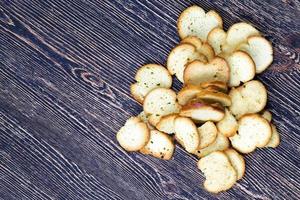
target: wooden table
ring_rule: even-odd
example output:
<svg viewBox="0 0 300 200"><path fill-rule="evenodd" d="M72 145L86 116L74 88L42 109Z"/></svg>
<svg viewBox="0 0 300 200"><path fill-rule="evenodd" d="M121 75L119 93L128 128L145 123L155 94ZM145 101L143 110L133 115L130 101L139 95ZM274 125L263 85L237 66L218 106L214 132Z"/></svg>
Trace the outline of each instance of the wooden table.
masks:
<svg viewBox="0 0 300 200"><path fill-rule="evenodd" d="M240 1L236 0L226 1L174 1L152 0L145 1L113 0L1 0L0 5L0 172L0 199L14 199L146 199L300 199L300 193L300 62L300 4L298 0ZM196 159L178 146L174 158L170 161L163 161L136 153L126 153L117 143L115 135L126 119L141 112L141 106L130 97L129 87L139 66L151 62L165 64L170 49L179 42L176 29L176 21L181 11L191 4L197 4L207 10L215 9L222 15L226 29L235 22L244 21L252 23L272 42L275 50L275 59L271 67L256 79L262 80L268 88L269 100L268 107L271 111L282 138L279 149L262 149L246 156L247 167L246 176L230 190L214 196L202 188L204 177L196 167ZM177 81L173 86L178 89L180 85Z"/></svg>

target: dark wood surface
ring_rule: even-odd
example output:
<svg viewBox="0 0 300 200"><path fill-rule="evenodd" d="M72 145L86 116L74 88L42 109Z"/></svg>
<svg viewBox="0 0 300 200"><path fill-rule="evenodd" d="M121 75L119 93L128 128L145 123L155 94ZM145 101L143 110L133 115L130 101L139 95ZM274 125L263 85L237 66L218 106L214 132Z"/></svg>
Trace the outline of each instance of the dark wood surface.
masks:
<svg viewBox="0 0 300 200"><path fill-rule="evenodd" d="M298 0L241 1L237 0L225 1L173 1L153 0L143 1L109 0L0 0L0 199L126 199L130 200L143 199L300 199L300 193L300 44L300 4ZM275 59L271 67L257 78L263 81L268 88L269 100L268 107L272 112L282 138L280 146L276 149L262 149L246 156L246 175L230 190L217 195L210 194L202 188L204 177L196 167L196 159L185 152L181 147L177 147L174 158L170 161L162 161L151 157L133 153L128 154L120 148L115 139L115 134L127 118L140 112L142 107L130 97L129 87L133 80L135 72L140 65L151 62L165 64L169 50L179 42L176 29L176 21L181 11L195 3L207 10L215 8L223 17L225 28L236 22L245 21L252 23L274 44ZM178 89L180 85L176 80L174 88Z"/></svg>

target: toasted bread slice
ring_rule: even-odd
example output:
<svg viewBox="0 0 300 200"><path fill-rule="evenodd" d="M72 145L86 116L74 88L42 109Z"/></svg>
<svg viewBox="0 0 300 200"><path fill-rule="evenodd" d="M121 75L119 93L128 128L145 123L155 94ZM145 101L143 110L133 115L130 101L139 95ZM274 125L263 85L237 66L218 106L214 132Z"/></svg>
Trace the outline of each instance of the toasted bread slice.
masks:
<svg viewBox="0 0 300 200"><path fill-rule="evenodd" d="M264 110L261 112L261 116L267 120L269 122L273 121L272 120L272 113L268 110Z"/></svg>
<svg viewBox="0 0 300 200"><path fill-rule="evenodd" d="M228 66L226 61L223 59L219 57L215 57L213 60L208 63L204 63L200 61L196 60L188 64L185 69L184 72L183 79L184 77L184 83L187 84L198 85L204 82L213 81L221 81L227 83L229 80L229 74L230 74L229 70L229 66Z"/></svg>
<svg viewBox="0 0 300 200"><path fill-rule="evenodd" d="M138 102L142 103L145 97L149 92L155 88L170 88L172 84L172 78L170 74L166 68L160 65L154 64L148 64L143 66L138 70L136 74L135 79L137 83L132 84L130 89L132 95Z"/></svg>
<svg viewBox="0 0 300 200"><path fill-rule="evenodd" d="M252 58L255 63L256 69L256 73L260 73L264 71L272 62L273 60L273 49L271 43L263 37L259 36L253 36L248 38L246 43L243 44L238 48L248 53Z"/></svg>
<svg viewBox="0 0 300 200"><path fill-rule="evenodd" d="M181 108L180 115L182 116L191 118L196 121L199 122L213 121L214 122L220 121L224 116L224 109L218 104L209 104L202 102L204 101L200 101L196 100L198 101L192 101L186 105Z"/></svg>
<svg viewBox="0 0 300 200"><path fill-rule="evenodd" d="M253 61L250 56L246 53L241 51L236 51L226 58L226 60L230 68L230 77L228 85L231 87L239 86L241 82L245 82L249 81L253 79L255 75L255 65Z"/></svg>
<svg viewBox="0 0 300 200"><path fill-rule="evenodd" d="M272 134L272 130L270 125L268 121L259 115L257 114L247 114L240 118L238 122L239 126L238 131L239 132L232 137L230 137L230 138L232 146L237 150L242 153L249 153L253 151L258 147L264 147L270 140Z"/></svg>
<svg viewBox="0 0 300 200"><path fill-rule="evenodd" d="M196 97L197 93L201 92L202 90L200 86L192 85L187 85L185 86L179 91L177 95L178 103L181 105L185 105L192 99Z"/></svg>
<svg viewBox="0 0 300 200"><path fill-rule="evenodd" d="M229 93L229 95L231 98L232 104L229 109L230 111L234 116L234 117L238 119L239 118L244 114L248 112L247 105L247 101L242 97L241 92L240 93L241 88L232 88ZM253 108L248 108L251 109Z"/></svg>
<svg viewBox="0 0 300 200"><path fill-rule="evenodd" d="M204 90L200 92L195 96L198 98L206 102L213 103L219 103L224 106L230 106L231 104L231 100L229 95L225 94L222 92L215 91L209 90Z"/></svg>
<svg viewBox="0 0 300 200"><path fill-rule="evenodd" d="M145 123L149 122L148 121L149 115L147 115L143 110L137 117L142 121Z"/></svg>
<svg viewBox="0 0 300 200"><path fill-rule="evenodd" d="M219 81L209 81L207 82L202 82L200 85L201 88L211 90L209 89L214 88L214 90L219 91L225 93L227 93L228 89L227 84L225 82Z"/></svg>
<svg viewBox="0 0 300 200"><path fill-rule="evenodd" d="M212 60L214 60L212 59L216 56L215 55L213 48L207 43L205 43L201 46L203 47L197 51L200 51L198 52L204 55L206 57L208 62Z"/></svg>
<svg viewBox="0 0 300 200"><path fill-rule="evenodd" d="M150 134L149 129L145 123L141 121L138 117L131 117L131 118L127 120L125 124L118 132L116 138L122 148L127 151L137 151L139 150L146 145L149 140L150 136Z"/></svg>
<svg viewBox="0 0 300 200"><path fill-rule="evenodd" d="M195 46L198 52L204 55L208 61L210 61L214 58L215 54L213 48L207 43L203 43L200 38L199 38L196 36L189 36L185 38L181 41L181 43L185 43L190 44Z"/></svg>
<svg viewBox="0 0 300 200"><path fill-rule="evenodd" d="M275 147L279 146L280 142L280 136L275 125L273 124L271 124L272 132L272 134L270 140L265 147L277 148Z"/></svg>
<svg viewBox="0 0 300 200"><path fill-rule="evenodd" d="M168 57L167 62L167 67L171 75L175 75L182 83L183 81L183 74L186 64L190 62L198 59L205 63L207 62L206 58L196 50L195 46L190 44L179 44L179 45L174 48L173 48Z"/></svg>
<svg viewBox="0 0 300 200"><path fill-rule="evenodd" d="M192 153L195 154L198 158L204 157L208 155L213 152L218 151L223 151L230 147L230 143L227 137L226 137L222 134L219 131L217 135L217 136L214 142L212 143L208 146L202 149L199 149Z"/></svg>
<svg viewBox="0 0 300 200"><path fill-rule="evenodd" d="M151 130L150 133L150 137L149 142L139 151L143 154L148 155L165 160L169 160L171 159L174 152L175 146L172 137L171 137L166 134L156 130Z"/></svg>
<svg viewBox="0 0 300 200"><path fill-rule="evenodd" d="M239 180L244 176L245 172L245 161L243 156L238 153L238 152L233 149L226 149L224 152L229 159L231 164L237 173L237 180Z"/></svg>
<svg viewBox="0 0 300 200"><path fill-rule="evenodd" d="M210 86L209 86L205 88L203 88L203 91L218 92L220 92L225 94L228 92L226 92L221 88L217 86L212 85Z"/></svg>
<svg viewBox="0 0 300 200"><path fill-rule="evenodd" d="M157 114L150 114L148 118L148 121L151 126L156 127L160 120L161 120L162 116L163 115Z"/></svg>
<svg viewBox="0 0 300 200"><path fill-rule="evenodd" d="M249 24L241 22L243 23L237 23L230 27L227 33L220 28L216 28L211 31L208 36L208 43L213 47L216 54L227 59L229 66L231 66L231 77L232 81L228 82L230 86L238 86L238 81L237 77L233 75L237 69L242 72L235 73L238 74L243 74L245 80L240 80L241 82L245 82L250 80L254 77L252 64L246 56L243 56L243 60L239 59L235 56L233 60L229 59L235 51L240 50L245 51L252 60L255 65L255 72L260 73L264 71L273 61L273 49L271 43L263 37L259 35L261 34L254 27ZM234 68L230 65L236 63Z"/></svg>
<svg viewBox="0 0 300 200"><path fill-rule="evenodd" d="M205 182L204 183L204 188L208 191L213 193L217 193L230 189L235 183L237 179L237 174L235 170L231 164L226 154L220 151L216 151L218 152L214 152L209 155L205 157L200 159L197 164L199 169L203 172L206 178Z"/></svg>
<svg viewBox="0 0 300 200"><path fill-rule="evenodd" d="M230 112L228 109L225 109L225 115L223 119L221 121L217 122L217 127L219 132L221 132L224 136L229 137L235 135L238 128L238 124L235 118Z"/></svg>
<svg viewBox="0 0 300 200"><path fill-rule="evenodd" d="M180 107L176 100L176 94L173 90L164 88L157 88L148 93L148 94L145 98L143 105L144 111L147 115L148 114L154 115L158 117L163 116L174 113L179 113Z"/></svg>
<svg viewBox="0 0 300 200"><path fill-rule="evenodd" d="M222 47L226 42L227 33L221 28L220 27L216 27L210 31L208 35L208 39L207 42L211 45L214 50L215 54L218 55L223 51Z"/></svg>
<svg viewBox="0 0 300 200"><path fill-rule="evenodd" d="M229 55L233 52L239 49L239 46L247 41L248 37L252 36L256 36L260 35L259 31L256 29L251 25L244 22L240 22L233 25L229 28L227 32L226 32L219 27L212 30L211 31L208 35L208 42L213 48L217 56L218 55Z"/></svg>
<svg viewBox="0 0 300 200"><path fill-rule="evenodd" d="M230 107L229 107L232 114L236 117L238 118L245 114L251 113L255 113L259 112L264 109L265 106L267 102L267 91L265 87L260 81L256 80L253 80L248 82L237 88L232 88L229 94L231 98L232 103Z"/></svg>
<svg viewBox="0 0 300 200"><path fill-rule="evenodd" d="M154 129L154 128L149 121L149 117L152 115L147 115L143 110L137 117L143 122L147 125L150 130Z"/></svg>
<svg viewBox="0 0 300 200"><path fill-rule="evenodd" d="M183 11L179 17L178 21L177 22L177 27L180 38L183 39L189 36L196 36L205 42L207 40L207 36L210 31L211 30L216 27L221 27L222 29L223 23L222 19L218 13L212 10L206 13L205 12L201 7L197 6L191 6Z"/></svg>
<svg viewBox="0 0 300 200"><path fill-rule="evenodd" d="M223 51L231 52L237 49L239 45L247 41L248 37L260 35L259 31L256 28L249 24L244 22L240 22L240 23L233 24L228 30L227 32L226 43L224 47L223 46Z"/></svg>
<svg viewBox="0 0 300 200"><path fill-rule="evenodd" d="M200 138L200 143L198 149L202 149L208 146L213 143L216 139L217 137L218 131L214 123L210 121L209 121L205 123L200 127L199 126L198 131Z"/></svg>
<svg viewBox="0 0 300 200"><path fill-rule="evenodd" d="M170 134L176 133L175 132L175 130L174 123L177 116L178 118L178 114L171 114L169 115L163 116L156 126L156 128L160 131Z"/></svg>
<svg viewBox="0 0 300 200"><path fill-rule="evenodd" d="M187 152L194 152L198 147L200 143L200 139L197 128L193 121L191 119L184 117L177 117L175 120L174 126L175 128L175 137L178 142L184 147Z"/></svg>

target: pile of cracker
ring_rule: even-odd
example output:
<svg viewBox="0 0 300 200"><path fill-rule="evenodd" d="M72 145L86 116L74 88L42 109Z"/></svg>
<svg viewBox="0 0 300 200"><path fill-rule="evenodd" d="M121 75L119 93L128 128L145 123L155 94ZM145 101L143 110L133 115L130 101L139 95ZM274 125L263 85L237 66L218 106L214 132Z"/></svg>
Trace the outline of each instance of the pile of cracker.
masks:
<svg viewBox="0 0 300 200"><path fill-rule="evenodd" d="M265 108L267 101L267 89L260 80L254 80L256 74L262 73L273 61L273 48L269 41L264 38L258 30L250 24L243 22L232 25L226 32L223 28L222 19L218 13L212 10L206 13L200 6L191 6L182 12L178 20L177 27L181 42L172 49L167 59L166 67L156 64L148 64L141 67L137 72L135 77L136 83L132 84L130 90L135 100L142 104L144 111L137 116L129 119L117 134L117 139L122 148L130 152L139 152L146 155L150 155L160 159L168 160L172 158L176 142L188 152L200 158L197 165L206 177L204 187L208 192L216 193L227 190L243 177L245 172L245 162L242 154L252 153L257 148L277 147L280 141L280 137L272 121L272 114ZM183 83L182 89L177 93L171 89L172 83L172 75L176 76L179 81Z"/></svg>

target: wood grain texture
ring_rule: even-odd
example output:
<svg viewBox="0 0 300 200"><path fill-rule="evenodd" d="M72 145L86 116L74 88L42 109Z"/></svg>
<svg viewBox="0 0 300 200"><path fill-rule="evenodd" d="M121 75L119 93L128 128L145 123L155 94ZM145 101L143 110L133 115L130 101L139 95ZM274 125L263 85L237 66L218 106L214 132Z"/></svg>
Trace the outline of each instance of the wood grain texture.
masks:
<svg viewBox="0 0 300 200"><path fill-rule="evenodd" d="M146 1L126 0L44 0L2 0L0 4L0 199L173 199L299 199L300 195L300 76L300 2L295 0L243 1L236 0L226 1L177 1L150 0ZM115 135L127 118L140 112L142 108L129 96L129 86L134 80L134 73L140 65L151 62L165 64L169 50L179 42L176 30L176 20L183 9L195 3L207 10L215 8L223 17L225 28L238 21L250 22L272 41L275 52L275 59L271 67L264 73L257 77L265 83L269 92L269 107L282 138L280 146L276 149L263 149L246 156L247 168L245 177L229 191L216 195L206 192L201 185L204 179L203 175L196 169L196 159L185 152L181 147L177 147L174 159L170 161L163 161L147 156L123 151L116 142ZM173 87L178 90L180 86L177 80Z"/></svg>

